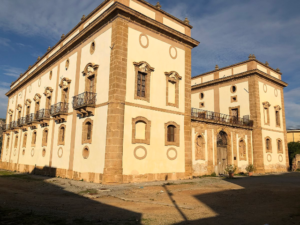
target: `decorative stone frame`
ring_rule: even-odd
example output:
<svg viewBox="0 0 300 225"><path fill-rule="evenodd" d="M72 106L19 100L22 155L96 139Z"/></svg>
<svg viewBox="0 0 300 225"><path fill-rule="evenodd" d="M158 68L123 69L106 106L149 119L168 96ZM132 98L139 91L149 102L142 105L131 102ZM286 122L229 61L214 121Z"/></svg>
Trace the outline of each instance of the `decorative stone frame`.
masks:
<svg viewBox="0 0 300 225"><path fill-rule="evenodd" d="M65 63L65 69L68 70L70 64L70 60L68 58Z"/></svg>
<svg viewBox="0 0 300 225"><path fill-rule="evenodd" d="M66 134L66 125L62 124L59 126L58 133L58 145L63 145L65 144ZM64 128L64 140L62 140L62 130L61 132L62 128Z"/></svg>
<svg viewBox="0 0 300 225"><path fill-rule="evenodd" d="M206 143L204 134L196 133L195 140L194 139L195 147L195 160L205 160L206 158L206 154L205 156L206 150ZM202 144L200 147L198 144L198 137L202 137ZM203 150L202 154L199 154L199 148L200 148L202 152Z"/></svg>
<svg viewBox="0 0 300 225"><path fill-rule="evenodd" d="M264 141L265 139L265 142L266 153L272 153L272 139L268 136L266 137L265 137ZM271 140L270 141L269 149L267 149L267 139Z"/></svg>
<svg viewBox="0 0 300 225"><path fill-rule="evenodd" d="M200 102L199 104L199 108L204 108L205 106L205 102Z"/></svg>
<svg viewBox="0 0 300 225"><path fill-rule="evenodd" d="M93 63L89 63L85 66L84 71L82 71L83 76L85 76L85 90L86 92L90 92L89 89L89 78L93 77L94 75L94 82L93 93L96 93L97 75L98 70L99 66L99 65Z"/></svg>
<svg viewBox="0 0 300 225"><path fill-rule="evenodd" d="M279 154L283 154L283 143L281 139L279 137L276 141L277 147L277 153ZM280 142L280 150L278 149L278 145L279 143L277 142Z"/></svg>
<svg viewBox="0 0 300 225"><path fill-rule="evenodd" d="M140 143L150 145L150 141L151 125L151 121L147 119L144 117L138 116L140 117L132 118L132 144L135 144ZM145 129L145 139L137 139L135 138L136 130L136 123L138 123L139 122L144 122L146 124Z"/></svg>
<svg viewBox="0 0 300 225"><path fill-rule="evenodd" d="M281 125L281 116L280 112L281 108L278 104L277 106L274 106L275 112L275 121L276 127L279 127L280 129ZM277 121L276 112L278 112L279 116L278 120L279 124L277 124Z"/></svg>
<svg viewBox="0 0 300 225"><path fill-rule="evenodd" d="M29 99L28 98L25 102L26 109L25 110L25 114L28 115L30 114L31 106L31 100ZM29 108L29 113L27 113L27 109Z"/></svg>
<svg viewBox="0 0 300 225"><path fill-rule="evenodd" d="M264 111L263 110L264 118L264 125L270 125L269 109L271 105L270 104L268 101L262 103L263 105L263 109ZM266 109L266 114L265 112Z"/></svg>
<svg viewBox="0 0 300 225"><path fill-rule="evenodd" d="M15 136L14 148L17 148L18 146L18 141L19 137L20 136L16 135Z"/></svg>
<svg viewBox="0 0 300 225"><path fill-rule="evenodd" d="M40 107L40 105L39 105L39 109L37 110L36 111L37 107L37 103L38 104L40 103L41 97L41 95L39 94L35 94L34 98L33 99L35 102L35 114L38 110L39 112Z"/></svg>
<svg viewBox="0 0 300 225"><path fill-rule="evenodd" d="M231 96L231 103L239 101L238 100L237 95L233 96Z"/></svg>
<svg viewBox="0 0 300 225"><path fill-rule="evenodd" d="M166 154L168 159L171 160L175 160L176 159L178 154L176 149L174 148L170 148L168 149ZM174 151L176 153L174 157L171 158L169 155L170 150L171 151Z"/></svg>
<svg viewBox="0 0 300 225"><path fill-rule="evenodd" d="M154 68L150 66L147 62L142 61L140 62L135 62L133 63L135 67L135 86L134 99L143 100L149 102L150 102L150 89L151 73L154 72ZM145 93L145 97L141 97L137 95L137 86L138 76L138 72L142 72L142 73L146 74L146 80Z"/></svg>
<svg viewBox="0 0 300 225"><path fill-rule="evenodd" d="M247 154L246 143L244 139L245 138L240 138L238 143L239 153L239 160L242 161L246 161L247 159ZM240 143L243 142L243 147L244 149L241 149ZM243 150L244 150L245 155L244 153L244 155L241 154Z"/></svg>
<svg viewBox="0 0 300 225"><path fill-rule="evenodd" d="M165 146L175 146L180 147L180 125L173 121L169 121L171 122L165 123ZM168 139L168 126L169 126L171 125L175 126L176 130L175 128L175 138L174 136L175 141L173 142L169 142Z"/></svg>
<svg viewBox="0 0 300 225"><path fill-rule="evenodd" d="M240 118L240 106L236 106L234 107L229 107L229 114L228 115L232 116L232 112L231 114L232 110L237 109L238 110L238 114L237 117Z"/></svg>
<svg viewBox="0 0 300 225"><path fill-rule="evenodd" d="M33 131L32 134L31 143L31 147L35 147L36 146L37 136L37 131Z"/></svg>
<svg viewBox="0 0 300 225"><path fill-rule="evenodd" d="M179 80L183 79L182 78L177 72L173 71L169 72L165 72L166 78L166 105L168 106L179 107ZM168 84L170 83L168 82L175 83L175 103L170 103L168 100L169 88Z"/></svg>
<svg viewBox="0 0 300 225"><path fill-rule="evenodd" d="M53 89L50 87L46 87L44 93L43 94L47 97L52 97L52 95Z"/></svg>
<svg viewBox="0 0 300 225"><path fill-rule="evenodd" d="M93 120L89 118L87 118L82 124L82 144L92 144L93 128ZM86 123L87 123L90 122L91 124L91 137L89 141L87 138L88 126L87 128Z"/></svg>
<svg viewBox="0 0 300 225"><path fill-rule="evenodd" d="M205 96L204 92L200 92L202 93L199 93L199 99L202 100L203 100ZM203 98L202 96L203 94Z"/></svg>
<svg viewBox="0 0 300 225"><path fill-rule="evenodd" d="M18 115L17 113L17 117L19 120L22 116L21 115L22 109L22 105L20 104L18 104L17 109ZM19 115L20 115L20 116L19 117Z"/></svg>
<svg viewBox="0 0 300 225"><path fill-rule="evenodd" d="M237 89L236 85L232 85L230 88L231 93L236 93ZM233 90L233 87L235 87L235 90Z"/></svg>
<svg viewBox="0 0 300 225"><path fill-rule="evenodd" d="M89 157L90 151L88 146L85 146L82 151L82 155L84 159L87 159ZM85 151L86 149L87 151L88 152Z"/></svg>
<svg viewBox="0 0 300 225"><path fill-rule="evenodd" d="M90 54L93 55L93 53L94 53L96 48L96 44L94 40L93 40L90 45Z"/></svg>
<svg viewBox="0 0 300 225"><path fill-rule="evenodd" d="M26 148L27 143L28 135L27 133L24 133L23 138L22 148Z"/></svg>
<svg viewBox="0 0 300 225"><path fill-rule="evenodd" d="M43 147L47 146L49 138L48 139L49 135L48 137L49 133L49 131L46 127L43 131L42 142L42 147ZM47 132L47 137L46 135Z"/></svg>
<svg viewBox="0 0 300 225"><path fill-rule="evenodd" d="M169 51L170 56L172 59L176 59L178 54L177 52L177 48L173 46L170 46ZM176 54L174 55L176 56L172 56L172 49L174 49Z"/></svg>
<svg viewBox="0 0 300 225"><path fill-rule="evenodd" d="M143 33L141 33L139 37L139 41L140 45L144 48L148 48L149 44L149 39L147 35ZM142 44L142 37L146 37L147 41L147 44L145 45Z"/></svg>
<svg viewBox="0 0 300 225"><path fill-rule="evenodd" d="M147 156L147 149L143 146L137 146L134 150L134 157L139 160L142 160L146 158ZM145 151L145 155L142 157L137 156L136 152L139 148L140 150L140 148L144 150Z"/></svg>
<svg viewBox="0 0 300 225"><path fill-rule="evenodd" d="M71 79L69 79L65 77L61 80L61 81L59 85L59 86L61 89L61 102L64 102L63 99L64 101L63 97L63 95L64 97L63 92L67 90L67 104L69 101L69 97L70 87Z"/></svg>
<svg viewBox="0 0 300 225"><path fill-rule="evenodd" d="M9 147L10 138L9 134L7 134L6 143L6 149L10 148Z"/></svg>

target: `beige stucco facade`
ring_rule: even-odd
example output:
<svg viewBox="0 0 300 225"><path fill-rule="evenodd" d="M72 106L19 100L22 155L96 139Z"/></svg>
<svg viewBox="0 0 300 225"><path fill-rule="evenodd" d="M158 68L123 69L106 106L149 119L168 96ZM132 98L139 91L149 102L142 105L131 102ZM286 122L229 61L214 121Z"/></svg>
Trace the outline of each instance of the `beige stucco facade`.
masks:
<svg viewBox="0 0 300 225"><path fill-rule="evenodd" d="M288 130L287 133L287 141L288 143L293 142L300 142L300 130Z"/></svg>
<svg viewBox="0 0 300 225"><path fill-rule="evenodd" d="M286 170L286 140L283 95L283 87L287 85L281 81L281 73L252 58L245 62L213 71L191 78L191 50L200 43L191 38L191 27L188 20L181 21L161 9L159 4L154 6L143 0L106 0L88 16L82 17L81 22L67 34L41 58L12 84L8 96L7 120L4 129L3 150L0 167L7 169L95 182L112 183L190 178L194 176L220 172L217 139L221 130L227 133L227 164L235 164L240 172L244 172L247 165L252 163L262 165L260 172ZM238 110L238 117L247 118L247 123L239 124L212 121L206 118L195 117L192 108L224 114L231 114L231 110ZM268 100L270 105L269 125L261 124L264 119L263 103ZM267 153L263 143L266 136L270 137L272 141L273 151ZM281 110L280 127L276 126L274 106ZM282 140L283 152L275 152L276 140ZM197 140L200 134L202 139L200 152ZM253 90L253 80L253 76L258 87ZM256 143L261 144L261 149L253 148ZM268 91L263 91L266 84ZM259 137L256 129L260 130Z"/></svg>

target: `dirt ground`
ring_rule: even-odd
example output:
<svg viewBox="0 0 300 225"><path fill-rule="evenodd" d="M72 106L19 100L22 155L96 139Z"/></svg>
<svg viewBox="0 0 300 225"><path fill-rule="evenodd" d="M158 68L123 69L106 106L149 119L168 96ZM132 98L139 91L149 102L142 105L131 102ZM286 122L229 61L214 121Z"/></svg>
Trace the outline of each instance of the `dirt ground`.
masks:
<svg viewBox="0 0 300 225"><path fill-rule="evenodd" d="M69 224L240 224L267 224L271 225L278 224L300 224L300 172L250 177L237 177L233 180L222 177L205 177L188 180L161 182L156 182L116 185L104 185L64 179L21 174L0 170L0 224L54 224L58 225Z"/></svg>

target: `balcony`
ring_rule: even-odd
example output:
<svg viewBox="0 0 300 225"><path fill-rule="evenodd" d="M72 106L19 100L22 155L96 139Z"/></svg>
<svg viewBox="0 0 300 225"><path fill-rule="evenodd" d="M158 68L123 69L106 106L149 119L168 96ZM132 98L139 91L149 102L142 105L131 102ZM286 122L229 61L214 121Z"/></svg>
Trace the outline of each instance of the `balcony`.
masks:
<svg viewBox="0 0 300 225"><path fill-rule="evenodd" d="M54 116L55 121L60 122L66 121L69 107L69 104L64 102L60 102L51 106L50 114L53 118Z"/></svg>
<svg viewBox="0 0 300 225"><path fill-rule="evenodd" d="M19 129L18 125L18 121L14 121L10 123L12 124L10 126L11 130L15 132L16 133L17 133Z"/></svg>
<svg viewBox="0 0 300 225"><path fill-rule="evenodd" d="M18 127L24 127L22 126L26 125L26 117L22 117L20 118L19 118L17 122L18 124L17 123Z"/></svg>
<svg viewBox="0 0 300 225"><path fill-rule="evenodd" d="M192 120L198 120L202 121L215 123L225 125L239 127L253 128L253 120L249 120L248 118L242 118L228 115L220 113L203 110L194 108L192 108L191 115Z"/></svg>
<svg viewBox="0 0 300 225"><path fill-rule="evenodd" d="M2 131L5 132L11 129L11 124L3 124L2 127Z"/></svg>
<svg viewBox="0 0 300 225"><path fill-rule="evenodd" d="M50 117L50 109L44 109L37 111L36 115L37 121L39 121L42 127L44 127L49 125Z"/></svg>
<svg viewBox="0 0 300 225"><path fill-rule="evenodd" d="M96 103L96 93L88 92L84 92L74 97L73 98L73 107L77 112L77 113L82 115L83 116L91 114L94 115L94 110Z"/></svg>

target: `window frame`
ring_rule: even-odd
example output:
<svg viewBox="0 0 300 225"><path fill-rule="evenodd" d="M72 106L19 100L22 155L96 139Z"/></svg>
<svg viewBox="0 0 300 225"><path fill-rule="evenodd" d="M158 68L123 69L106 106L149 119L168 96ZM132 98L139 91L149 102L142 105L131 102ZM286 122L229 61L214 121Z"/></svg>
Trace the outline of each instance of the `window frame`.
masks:
<svg viewBox="0 0 300 225"><path fill-rule="evenodd" d="M266 137L265 138L265 148L267 153L272 153L272 139L268 136ZM267 147L267 141L269 139L270 143L269 150Z"/></svg>
<svg viewBox="0 0 300 225"><path fill-rule="evenodd" d="M279 154L283 154L283 142L279 137L276 141L277 147L277 153ZM280 141L280 149L278 149L279 143Z"/></svg>
<svg viewBox="0 0 300 225"><path fill-rule="evenodd" d="M151 125L151 121L144 117L140 116L139 116L135 118L132 118L132 144L137 144L137 143L150 145L150 141ZM145 139L137 139L135 138L136 134L136 125L138 122L142 122L146 124L145 127Z"/></svg>
<svg viewBox="0 0 300 225"><path fill-rule="evenodd" d="M46 127L43 131L42 146L43 147L47 146L48 142L49 135L49 131ZM46 137L45 134L45 133L47 133Z"/></svg>
<svg viewBox="0 0 300 225"><path fill-rule="evenodd" d="M206 158L206 145L205 136L203 134L197 133L195 136L195 142L194 140L195 146L195 160L205 160ZM201 146L199 146L198 141L199 136L200 138L201 136L202 140ZM199 151L200 148L200 153Z"/></svg>
<svg viewBox="0 0 300 225"><path fill-rule="evenodd" d="M134 99L148 101L146 102L150 102L150 97L151 83L150 85L151 79L151 75L153 71L154 73L154 68L150 66L147 62L142 61L140 62L134 62L135 74L135 82L134 95ZM137 92L138 90L137 85L138 87L138 73L140 72L145 74L145 97L138 96Z"/></svg>
<svg viewBox="0 0 300 225"><path fill-rule="evenodd" d="M275 123L276 127L279 127L280 129L281 125L281 115L280 110L281 112L281 108L278 104L277 106L274 106L275 114ZM278 114L278 119L277 116L277 112Z"/></svg>
<svg viewBox="0 0 300 225"><path fill-rule="evenodd" d="M242 161L246 161L247 159L247 155L246 140L245 142L244 138L241 138L239 141L239 147L238 145L239 149L239 160ZM243 149L241 149L241 142L243 142ZM245 155L244 153L244 157L241 153L244 151Z"/></svg>
<svg viewBox="0 0 300 225"><path fill-rule="evenodd" d="M263 105L263 109L264 121L264 125L270 125L270 117L269 110L270 106L271 106L269 102L268 103L267 101L262 103ZM266 110L266 114L265 112Z"/></svg>
<svg viewBox="0 0 300 225"><path fill-rule="evenodd" d="M89 118L88 118L84 120L82 124L82 144L92 144L93 134L93 120ZM91 130L90 139L87 139L88 130L88 126L87 123L90 123L91 125Z"/></svg>
<svg viewBox="0 0 300 225"><path fill-rule="evenodd" d="M59 126L58 133L58 145L65 145L66 133L66 125L62 124ZM62 141L62 135L61 131L63 127L64 131L64 136L63 134L64 138Z"/></svg>
<svg viewBox="0 0 300 225"><path fill-rule="evenodd" d="M27 133L28 132L24 133L23 138L22 148L26 148L28 135Z"/></svg>
<svg viewBox="0 0 300 225"><path fill-rule="evenodd" d="M32 134L31 147L35 147L36 146L37 136L37 131L33 131Z"/></svg>
<svg viewBox="0 0 300 225"><path fill-rule="evenodd" d="M170 106L174 107L179 108L179 81L183 79L182 78L176 71L172 71L170 72L165 72L166 80L166 106ZM170 103L169 100L169 82L174 83L175 83L175 103ZM172 76L174 77L171 77Z"/></svg>
<svg viewBox="0 0 300 225"><path fill-rule="evenodd" d="M173 121L171 121L166 123L165 124L165 146L175 146L180 147L180 125ZM170 125L174 126L176 128L174 134L174 138L175 138L174 142L168 141L168 128Z"/></svg>

